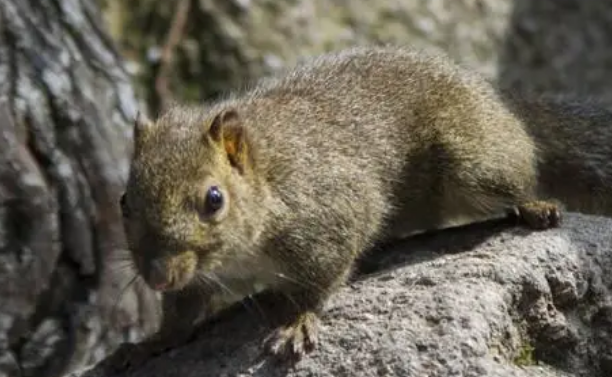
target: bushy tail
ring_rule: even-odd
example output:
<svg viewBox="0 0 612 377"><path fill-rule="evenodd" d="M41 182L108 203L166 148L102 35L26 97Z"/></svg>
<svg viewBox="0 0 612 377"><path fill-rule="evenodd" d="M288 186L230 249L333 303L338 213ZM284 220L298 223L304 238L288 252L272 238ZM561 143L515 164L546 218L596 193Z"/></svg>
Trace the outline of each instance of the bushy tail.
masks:
<svg viewBox="0 0 612 377"><path fill-rule="evenodd" d="M565 97L541 97L536 100L519 99L515 97L508 97L508 105L523 122L527 131L536 140L538 161L539 195L544 199L557 199L565 205L567 210L600 215L612 216L612 107L607 107L601 103L585 101L579 101Z"/></svg>

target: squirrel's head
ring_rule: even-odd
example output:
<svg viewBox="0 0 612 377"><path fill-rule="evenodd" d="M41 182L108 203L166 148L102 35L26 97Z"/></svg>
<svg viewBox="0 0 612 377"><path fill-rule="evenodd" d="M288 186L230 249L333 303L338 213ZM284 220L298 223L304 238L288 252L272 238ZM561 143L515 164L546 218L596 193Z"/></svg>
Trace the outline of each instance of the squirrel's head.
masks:
<svg viewBox="0 0 612 377"><path fill-rule="evenodd" d="M246 130L241 121L240 113L235 108L227 108L206 114L195 109L173 108L154 122L138 115L134 128L134 149L127 186L121 200L126 236L135 267L148 285L159 290L180 289L201 278L201 271L210 276L247 256L249 247L261 232L261 214L254 211L259 199L251 180L253 161Z"/></svg>

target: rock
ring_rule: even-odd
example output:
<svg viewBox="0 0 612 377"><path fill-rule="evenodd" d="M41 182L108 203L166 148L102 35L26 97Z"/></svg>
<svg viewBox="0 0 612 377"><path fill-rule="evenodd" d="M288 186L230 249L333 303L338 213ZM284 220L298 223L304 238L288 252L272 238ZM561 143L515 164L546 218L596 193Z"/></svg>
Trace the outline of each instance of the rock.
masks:
<svg viewBox="0 0 612 377"><path fill-rule="evenodd" d="M141 367L116 377L223 376L441 376L609 376L612 372L612 232L612 220L577 214L567 214L562 228L538 232L497 223L484 223L414 237L390 248L369 255L361 267L361 274L331 299L322 320L321 344L318 350L287 371L265 361L257 363L258 347L266 332L266 313L272 309L263 301L231 309L217 320L203 326L194 342L150 360ZM99 367L70 376L91 377L110 377Z"/></svg>

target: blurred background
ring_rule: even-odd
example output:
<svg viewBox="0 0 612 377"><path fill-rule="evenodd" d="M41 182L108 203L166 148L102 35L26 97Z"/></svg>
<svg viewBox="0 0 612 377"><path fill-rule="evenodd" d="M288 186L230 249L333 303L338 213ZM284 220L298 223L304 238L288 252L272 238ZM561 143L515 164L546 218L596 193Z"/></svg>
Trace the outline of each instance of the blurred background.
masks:
<svg viewBox="0 0 612 377"><path fill-rule="evenodd" d="M370 44L400 44L439 49L503 86L526 92L570 93L609 101L612 97L612 1L601 0L123 0L0 0L0 376L59 376L101 359L122 341L136 340L152 330L159 317L154 295L140 287L128 284L132 275L118 262L126 252L117 204L127 173L131 142L131 121L138 108L153 116L170 101L208 101L315 54L353 45Z"/></svg>

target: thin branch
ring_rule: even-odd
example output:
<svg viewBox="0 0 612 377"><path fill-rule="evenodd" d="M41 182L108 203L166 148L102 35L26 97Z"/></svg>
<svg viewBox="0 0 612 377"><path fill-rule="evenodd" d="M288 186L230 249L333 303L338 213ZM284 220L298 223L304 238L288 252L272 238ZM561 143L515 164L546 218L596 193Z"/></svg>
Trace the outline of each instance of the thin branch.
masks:
<svg viewBox="0 0 612 377"><path fill-rule="evenodd" d="M171 99L172 94L169 85L173 54L183 35L189 12L191 5L191 0L179 0L175 11L167 38L162 51L159 70L155 80L155 88L159 101L161 110L164 109Z"/></svg>

